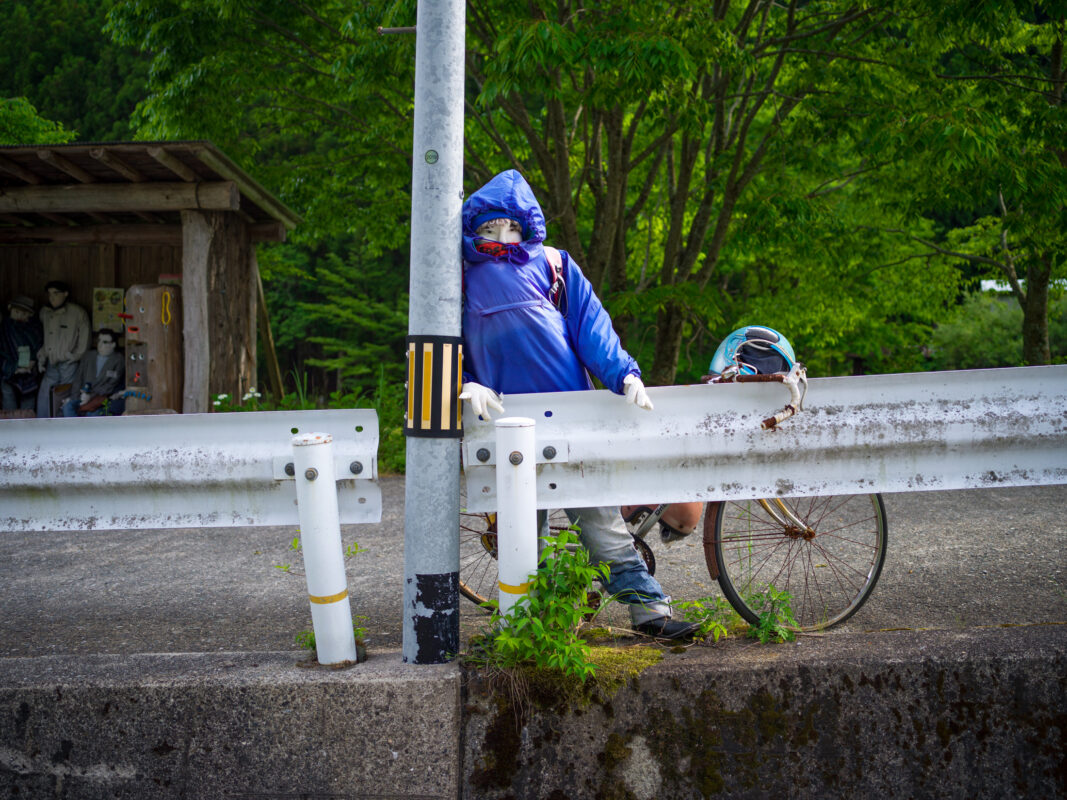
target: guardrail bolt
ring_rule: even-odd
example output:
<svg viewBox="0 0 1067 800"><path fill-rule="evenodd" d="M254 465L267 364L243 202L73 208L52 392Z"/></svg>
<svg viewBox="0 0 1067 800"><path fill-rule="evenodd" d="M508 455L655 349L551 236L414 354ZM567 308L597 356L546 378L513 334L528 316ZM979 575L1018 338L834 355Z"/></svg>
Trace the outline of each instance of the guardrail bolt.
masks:
<svg viewBox="0 0 1067 800"><path fill-rule="evenodd" d="M359 475L363 470L363 465L357 461L352 461L349 466L350 472L355 475Z"/></svg>
<svg viewBox="0 0 1067 800"><path fill-rule="evenodd" d="M490 457L490 451L486 448L479 448L476 453L476 457L480 462L484 463L488 461Z"/></svg>
<svg viewBox="0 0 1067 800"><path fill-rule="evenodd" d="M318 471L314 468L309 468L304 472L305 478L309 481L314 481L318 476Z"/></svg>
<svg viewBox="0 0 1067 800"><path fill-rule="evenodd" d="M295 466L293 462L290 462L285 465L284 470L285 474L291 477L295 476Z"/></svg>
<svg viewBox="0 0 1067 800"><path fill-rule="evenodd" d="M513 451L509 456L509 460L512 465L518 465L522 463L523 459L521 452L517 451Z"/></svg>
<svg viewBox="0 0 1067 800"><path fill-rule="evenodd" d="M546 446L543 451L543 455L545 459L550 460L554 459L556 457L557 453L556 449L551 446Z"/></svg>

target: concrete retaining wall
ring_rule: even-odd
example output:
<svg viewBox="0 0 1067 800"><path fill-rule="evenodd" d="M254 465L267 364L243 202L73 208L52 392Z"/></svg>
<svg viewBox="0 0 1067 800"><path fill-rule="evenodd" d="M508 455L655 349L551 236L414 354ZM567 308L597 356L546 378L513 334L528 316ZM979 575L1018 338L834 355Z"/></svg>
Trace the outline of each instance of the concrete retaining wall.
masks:
<svg viewBox="0 0 1067 800"><path fill-rule="evenodd" d="M720 648L696 648L682 655L667 653L665 660L608 700L577 710L517 709L476 681L469 683L464 728L463 798L629 799L727 797L733 798L922 797L954 798L1067 797L1067 626L841 635L802 639L798 645L760 645L735 640Z"/></svg>
<svg viewBox="0 0 1067 800"><path fill-rule="evenodd" d="M455 666L415 667L401 664L399 657L379 658L346 670L297 668L295 653L0 659L0 796L28 798L212 798L455 798L458 791L459 670Z"/></svg>
<svg viewBox="0 0 1067 800"><path fill-rule="evenodd" d="M0 796L31 798L375 798L578 798L935 797L942 798L1067 797L1067 625L1003 629L878 633L804 638L798 645L765 646L734 639L725 646L673 653L610 698L581 708L555 709L531 706L519 712L455 666L418 667L401 664L398 654L374 654L366 664L340 671L298 668L293 653L15 658L0 659Z"/></svg>

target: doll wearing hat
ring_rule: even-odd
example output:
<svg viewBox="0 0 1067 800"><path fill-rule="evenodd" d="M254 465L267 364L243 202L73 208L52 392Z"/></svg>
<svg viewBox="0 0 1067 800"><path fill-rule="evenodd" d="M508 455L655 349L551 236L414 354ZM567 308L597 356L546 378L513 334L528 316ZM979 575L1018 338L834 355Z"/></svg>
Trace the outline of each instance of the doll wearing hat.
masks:
<svg viewBox="0 0 1067 800"><path fill-rule="evenodd" d="M43 344L43 330L35 315L34 300L24 295L17 295L7 305L7 316L0 324L0 389L2 393L2 409L6 411L21 409L34 409L39 382L36 360L38 352Z"/></svg>

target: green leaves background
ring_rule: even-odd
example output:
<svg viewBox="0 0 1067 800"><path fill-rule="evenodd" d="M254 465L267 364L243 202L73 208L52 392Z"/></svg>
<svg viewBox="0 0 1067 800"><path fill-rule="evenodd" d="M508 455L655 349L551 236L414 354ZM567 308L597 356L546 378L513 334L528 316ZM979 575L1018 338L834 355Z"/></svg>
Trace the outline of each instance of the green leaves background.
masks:
<svg viewBox="0 0 1067 800"><path fill-rule="evenodd" d="M814 375L961 367L990 361L958 347L959 318L1013 332L1012 347L983 346L1002 365L1067 359L1059 321L1067 244L1067 127L1063 107L1065 10L1062 3L862 2L568 2L486 2L468 5L465 188L469 193L500 169L515 167L533 183L549 218L549 239L573 254L611 309L620 334L652 383L689 382L702 375L718 341L738 325L760 322L785 331ZM309 371L316 392L374 388L381 375L400 383L405 328L414 36L378 36L376 28L416 24L416 2L316 0L40 0L0 6L0 133L4 140L210 138L305 218L289 243L261 248L260 260L284 370ZM967 301L983 277L1003 280L1011 292L993 304Z"/></svg>

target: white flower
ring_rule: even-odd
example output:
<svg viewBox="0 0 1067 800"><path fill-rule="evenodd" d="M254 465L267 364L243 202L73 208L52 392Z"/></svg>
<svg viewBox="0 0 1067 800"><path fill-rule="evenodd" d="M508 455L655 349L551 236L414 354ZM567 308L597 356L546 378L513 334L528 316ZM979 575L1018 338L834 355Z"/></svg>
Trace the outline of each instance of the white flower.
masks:
<svg viewBox="0 0 1067 800"><path fill-rule="evenodd" d="M220 406L221 404L221 400L217 399L213 402L214 407L215 406Z"/></svg>

